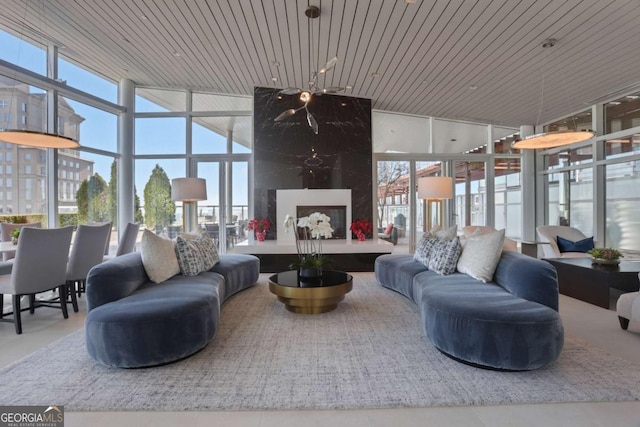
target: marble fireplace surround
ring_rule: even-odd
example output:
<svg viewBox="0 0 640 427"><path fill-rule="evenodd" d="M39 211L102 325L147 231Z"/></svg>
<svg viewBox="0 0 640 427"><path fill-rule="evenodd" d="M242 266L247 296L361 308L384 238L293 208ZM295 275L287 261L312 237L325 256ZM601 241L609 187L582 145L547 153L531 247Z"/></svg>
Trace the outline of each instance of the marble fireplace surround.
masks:
<svg viewBox="0 0 640 427"><path fill-rule="evenodd" d="M277 241L282 243L287 242L295 242L295 236L291 229L288 233L283 225L287 213L295 218L297 206L346 206L346 223L348 228L352 221L352 202L350 189L282 189L276 191L276 206L277 234ZM351 233L347 231L346 236L347 241L351 241Z"/></svg>

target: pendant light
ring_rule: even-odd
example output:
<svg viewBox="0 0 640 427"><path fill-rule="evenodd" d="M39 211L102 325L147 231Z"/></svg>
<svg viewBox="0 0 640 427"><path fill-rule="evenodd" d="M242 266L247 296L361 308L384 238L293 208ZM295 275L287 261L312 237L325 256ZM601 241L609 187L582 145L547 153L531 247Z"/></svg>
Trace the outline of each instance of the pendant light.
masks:
<svg viewBox="0 0 640 427"><path fill-rule="evenodd" d="M17 145L41 148L61 149L72 148L76 148L80 146L78 142L71 138L64 135L39 131L20 129L4 129L0 131L0 142L3 142ZM15 94L16 86L14 83L9 106L13 105ZM26 18L28 6L28 2L25 2L25 16L24 23L28 22ZM24 39L24 31L19 35L22 43ZM43 16L45 15L44 4L43 2ZM14 81L17 81L14 75Z"/></svg>
<svg viewBox="0 0 640 427"><path fill-rule="evenodd" d="M595 132L588 130L579 130L565 130L536 134L525 138L519 141L514 142L512 146L518 149L545 149L558 147L588 140L595 136ZM544 74L543 72L542 81L541 98L536 127L539 121L542 110L544 95ZM546 49L555 46L558 40L551 38L544 41L542 47ZM544 69L547 69L547 56L545 52L545 62ZM576 127L574 118L574 128Z"/></svg>

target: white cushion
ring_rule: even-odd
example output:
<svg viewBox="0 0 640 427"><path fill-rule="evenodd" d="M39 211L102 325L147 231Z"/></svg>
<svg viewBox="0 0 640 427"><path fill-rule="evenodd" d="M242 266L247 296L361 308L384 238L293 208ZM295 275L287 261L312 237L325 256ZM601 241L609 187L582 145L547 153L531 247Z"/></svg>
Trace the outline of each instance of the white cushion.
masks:
<svg viewBox="0 0 640 427"><path fill-rule="evenodd" d="M467 237L475 233L480 234L485 234L496 231L496 229L492 227L484 226L464 226L463 231L464 235ZM517 252L517 242L509 238L505 237L503 245L503 250L508 251Z"/></svg>
<svg viewBox="0 0 640 427"><path fill-rule="evenodd" d="M144 230L141 241L141 255L144 268L151 281L156 283L160 283L180 273L180 269L174 248L175 244L174 241L159 236L148 230Z"/></svg>
<svg viewBox="0 0 640 427"><path fill-rule="evenodd" d="M449 240L453 240L457 235L457 225L454 225L446 229L440 229L436 227L431 230L431 234L432 234L439 238L443 238Z"/></svg>
<svg viewBox="0 0 640 427"><path fill-rule="evenodd" d="M474 278L483 282L487 282L492 281L494 273L500 259L504 241L504 237L505 229L485 234L475 234L468 237L466 243L458 261L457 268L459 272L467 274Z"/></svg>
<svg viewBox="0 0 640 427"><path fill-rule="evenodd" d="M618 298L617 303L617 312L618 316L631 320L635 322L640 322L640 292L631 292L623 294Z"/></svg>

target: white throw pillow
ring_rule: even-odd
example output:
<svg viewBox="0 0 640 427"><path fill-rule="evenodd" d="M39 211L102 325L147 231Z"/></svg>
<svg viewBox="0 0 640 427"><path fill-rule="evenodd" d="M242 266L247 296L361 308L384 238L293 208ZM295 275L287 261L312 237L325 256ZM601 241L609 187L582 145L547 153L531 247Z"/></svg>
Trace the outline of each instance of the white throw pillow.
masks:
<svg viewBox="0 0 640 427"><path fill-rule="evenodd" d="M457 270L485 283L493 280L493 275L500 259L503 246L505 229L489 233L476 235L475 233L468 237L466 243L458 261Z"/></svg>
<svg viewBox="0 0 640 427"><path fill-rule="evenodd" d="M141 243L141 255L144 268L151 281L156 283L160 283L167 280L180 272L180 268L178 262L175 252L174 241L161 237L150 231L145 229L142 236Z"/></svg>
<svg viewBox="0 0 640 427"><path fill-rule="evenodd" d="M468 237L473 234L485 234L496 231L494 228L485 226L476 226L474 229L474 226L468 226L463 228L463 231L466 237ZM503 245L503 251L508 251L517 252L517 242L509 238L505 237ZM464 243L463 246L464 249Z"/></svg>
<svg viewBox="0 0 640 427"><path fill-rule="evenodd" d="M453 240L457 235L457 225L453 225L447 229L440 229L438 230L432 229L431 233L435 235L436 237L441 238L448 240Z"/></svg>

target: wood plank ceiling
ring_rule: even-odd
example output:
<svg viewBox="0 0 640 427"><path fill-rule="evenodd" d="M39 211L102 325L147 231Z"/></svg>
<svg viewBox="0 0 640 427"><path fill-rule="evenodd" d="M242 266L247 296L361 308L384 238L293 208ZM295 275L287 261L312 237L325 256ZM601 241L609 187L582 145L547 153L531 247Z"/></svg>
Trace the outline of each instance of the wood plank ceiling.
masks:
<svg viewBox="0 0 640 427"><path fill-rule="evenodd" d="M348 86L347 95L371 98L376 109L513 126L541 123L583 109L597 98L606 98L640 83L640 2L636 0L419 0L410 5L401 0L132 0L4 0L0 27L27 39L64 45L60 55L113 81L128 77L140 85L167 88L189 88L223 93L251 95L254 86L307 87L311 73L335 55L340 59L336 67L320 79L319 87ZM320 7L320 18L311 21L303 14L309 3ZM559 40L554 48L542 49L542 42L550 36Z"/></svg>

